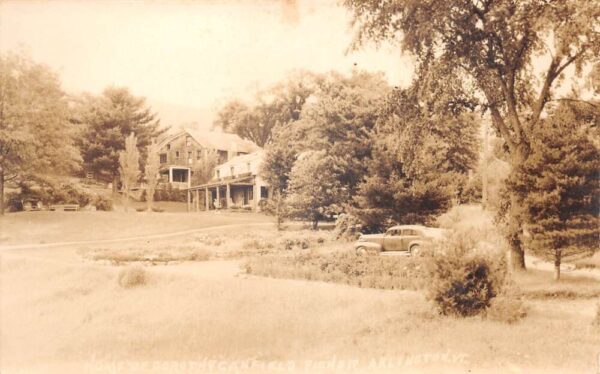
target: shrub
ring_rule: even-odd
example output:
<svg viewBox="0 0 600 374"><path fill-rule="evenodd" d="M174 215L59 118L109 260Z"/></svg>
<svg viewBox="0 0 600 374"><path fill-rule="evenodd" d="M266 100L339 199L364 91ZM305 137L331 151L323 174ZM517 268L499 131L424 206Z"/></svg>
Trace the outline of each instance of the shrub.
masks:
<svg viewBox="0 0 600 374"><path fill-rule="evenodd" d="M130 288L140 286L146 284L147 277L145 269L140 265L132 265L128 266L120 271L118 277L118 282L121 287L126 288Z"/></svg>
<svg viewBox="0 0 600 374"><path fill-rule="evenodd" d="M486 312L486 317L491 320L511 324L515 323L524 318L527 314L527 309L522 299L519 291L513 283L506 284L500 294L498 295L491 301L490 306Z"/></svg>
<svg viewBox="0 0 600 374"><path fill-rule="evenodd" d="M112 211L113 209L113 204L112 200L102 195L98 195L95 199L94 201L94 205L98 211Z"/></svg>
<svg viewBox="0 0 600 374"><path fill-rule="evenodd" d="M507 272L505 256L499 251L487 250L476 250L476 241L470 236L463 234L455 234L439 243L440 247L436 252L442 254L434 257L430 275L430 281L428 285L428 298L435 303L440 313L444 315L467 316L472 316L482 313L490 306L491 300L499 294L505 282Z"/></svg>
<svg viewBox="0 0 600 374"><path fill-rule="evenodd" d="M360 231L361 227L360 222L356 217L350 214L344 213L340 214L335 223L335 227L334 232L336 238L340 239L353 240L357 239L360 235Z"/></svg>

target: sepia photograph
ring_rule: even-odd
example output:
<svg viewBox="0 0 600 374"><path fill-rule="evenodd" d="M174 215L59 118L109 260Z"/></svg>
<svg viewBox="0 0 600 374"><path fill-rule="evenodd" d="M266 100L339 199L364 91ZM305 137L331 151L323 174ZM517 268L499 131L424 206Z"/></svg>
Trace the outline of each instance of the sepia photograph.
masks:
<svg viewBox="0 0 600 374"><path fill-rule="evenodd" d="M0 374L153 374L386 373L514 374L600 373L600 0L0 0Z"/></svg>

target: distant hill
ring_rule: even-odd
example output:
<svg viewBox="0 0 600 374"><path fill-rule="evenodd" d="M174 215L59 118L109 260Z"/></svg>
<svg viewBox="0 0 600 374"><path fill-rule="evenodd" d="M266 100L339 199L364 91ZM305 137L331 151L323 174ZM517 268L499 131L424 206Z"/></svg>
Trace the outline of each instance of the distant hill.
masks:
<svg viewBox="0 0 600 374"><path fill-rule="evenodd" d="M211 129L214 116L214 110L207 107L193 107L155 100L147 99L146 102L152 109L152 111L158 113L162 125L167 125L174 129L185 127L192 127L201 130L207 130Z"/></svg>

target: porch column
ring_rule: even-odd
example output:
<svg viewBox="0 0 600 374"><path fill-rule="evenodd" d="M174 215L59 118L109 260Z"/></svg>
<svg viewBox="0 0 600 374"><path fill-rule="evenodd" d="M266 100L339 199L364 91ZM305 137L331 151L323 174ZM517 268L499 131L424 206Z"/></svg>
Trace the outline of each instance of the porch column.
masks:
<svg viewBox="0 0 600 374"><path fill-rule="evenodd" d="M172 167L169 167L169 178L168 182L171 183L173 182L173 171Z"/></svg>
<svg viewBox="0 0 600 374"><path fill-rule="evenodd" d="M226 187L226 208L228 209L230 208L229 204L230 204L231 195L231 191L230 184L227 184Z"/></svg>
<svg viewBox="0 0 600 374"><path fill-rule="evenodd" d="M220 209L220 186L216 186L216 199L217 203L216 204L216 208Z"/></svg>
<svg viewBox="0 0 600 374"><path fill-rule="evenodd" d="M253 186L252 184L253 192L253 210L254 212L258 212L258 204L260 197L260 187L259 187L257 182L256 177L253 180Z"/></svg>
<svg viewBox="0 0 600 374"><path fill-rule="evenodd" d="M188 188L187 193L187 212L190 212L191 210L191 192Z"/></svg>
<svg viewBox="0 0 600 374"><path fill-rule="evenodd" d="M200 211L200 205L199 198L200 200L199 193L199 189L196 189L195 192L195 211L198 212Z"/></svg>
<svg viewBox="0 0 600 374"><path fill-rule="evenodd" d="M209 190L207 186L205 189L205 199L206 211L209 211L210 206L209 195Z"/></svg>

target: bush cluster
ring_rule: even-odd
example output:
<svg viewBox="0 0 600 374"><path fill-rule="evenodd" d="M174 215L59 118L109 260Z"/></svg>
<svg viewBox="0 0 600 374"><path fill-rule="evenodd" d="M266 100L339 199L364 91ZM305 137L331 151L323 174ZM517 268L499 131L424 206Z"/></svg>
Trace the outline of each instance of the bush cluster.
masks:
<svg viewBox="0 0 600 374"><path fill-rule="evenodd" d="M140 286L146 284L147 279L146 272L143 266L139 265L131 265L121 270L118 275L118 283L121 287L126 288L130 288Z"/></svg>
<svg viewBox="0 0 600 374"><path fill-rule="evenodd" d="M274 254L249 258L245 264L246 273L279 278L315 280L347 284L367 288L390 289L422 289L427 282L427 270L429 259L425 258L413 258L390 256L380 256L360 255L352 251L325 253L319 253L312 251L302 251L288 255Z"/></svg>
<svg viewBox="0 0 600 374"><path fill-rule="evenodd" d="M493 250L477 250L476 245L476 240L471 236L463 234L455 234L439 243L438 255L433 258L428 289L428 298L433 301L441 314L466 317L480 314L490 307L492 300L502 291L507 279L507 266L505 256L501 251Z"/></svg>
<svg viewBox="0 0 600 374"><path fill-rule="evenodd" d="M162 201L183 202L187 202L187 192L184 190L175 189L169 184L164 188L156 188L154 195L154 201ZM144 189L140 197L140 201L146 201L146 192Z"/></svg>
<svg viewBox="0 0 600 374"><path fill-rule="evenodd" d="M101 195L98 195L94 200L94 207L95 205L97 211L112 211L113 209L113 201L109 198L105 196Z"/></svg>
<svg viewBox="0 0 600 374"><path fill-rule="evenodd" d="M77 204L81 207L85 207L90 203L92 196L73 185L68 183L55 183L44 180L34 182L22 182L18 184L20 192L14 192L7 195L8 207L10 211L19 211L23 210L23 203L28 200L40 201L43 205L47 206L53 204Z"/></svg>
<svg viewBox="0 0 600 374"><path fill-rule="evenodd" d="M356 217L350 214L344 213L340 214L335 222L335 226L334 233L336 238L340 239L351 240L349 241L356 240L360 236L361 232L360 233L361 227L360 220Z"/></svg>

